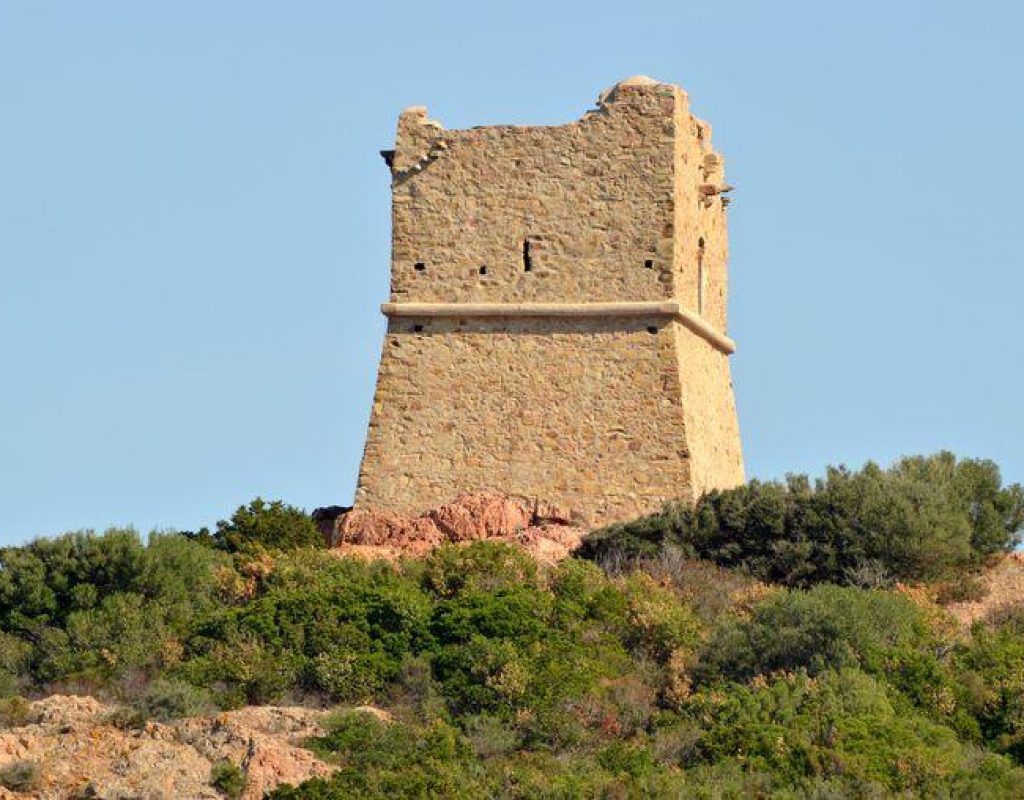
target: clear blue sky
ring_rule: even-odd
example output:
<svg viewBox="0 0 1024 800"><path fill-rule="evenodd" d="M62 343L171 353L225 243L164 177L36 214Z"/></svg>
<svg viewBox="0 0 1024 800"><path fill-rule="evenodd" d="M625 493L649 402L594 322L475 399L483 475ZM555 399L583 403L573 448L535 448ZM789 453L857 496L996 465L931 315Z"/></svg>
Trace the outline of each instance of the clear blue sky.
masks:
<svg viewBox="0 0 1024 800"><path fill-rule="evenodd" d="M736 191L731 209L731 333L740 343L733 365L748 473L762 478L945 448L998 461L1008 480L1024 481L1022 185L1024 181L1024 6L1010 2L814 2L510 3L174 2L0 2L0 543L72 529L132 523L141 529L208 525L258 494L310 507L351 501L384 325L378 309L388 287L389 175L376 152L391 145L398 111L420 103L449 128L495 123L562 123L576 118L615 80L641 72L685 86L696 112L710 121Z"/></svg>

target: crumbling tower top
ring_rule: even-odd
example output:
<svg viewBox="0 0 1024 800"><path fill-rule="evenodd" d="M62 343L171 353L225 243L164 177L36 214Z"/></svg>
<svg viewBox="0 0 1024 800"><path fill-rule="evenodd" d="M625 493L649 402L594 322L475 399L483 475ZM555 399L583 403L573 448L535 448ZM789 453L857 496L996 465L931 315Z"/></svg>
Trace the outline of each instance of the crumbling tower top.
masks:
<svg viewBox="0 0 1024 800"><path fill-rule="evenodd" d="M641 75L623 80L601 94L596 108L575 122L553 126L498 125L447 131L419 105L404 110L399 119L395 149L387 154L393 177L393 238L391 302L556 303L672 300L682 304L725 335L726 256L723 159L712 149L710 126L690 114L687 96L679 87Z"/></svg>

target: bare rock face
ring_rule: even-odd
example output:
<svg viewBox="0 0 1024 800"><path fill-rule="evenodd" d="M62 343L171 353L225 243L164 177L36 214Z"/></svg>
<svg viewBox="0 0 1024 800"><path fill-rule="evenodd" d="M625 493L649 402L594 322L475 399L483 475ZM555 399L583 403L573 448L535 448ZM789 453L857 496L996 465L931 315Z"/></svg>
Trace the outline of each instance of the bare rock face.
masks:
<svg viewBox="0 0 1024 800"><path fill-rule="evenodd" d="M285 707L250 707L209 717L184 719L165 724L150 722L140 729L124 731L108 722L115 709L92 698L54 695L31 704L31 724L0 731L0 772L17 764L30 765L36 775L33 787L20 793L0 788L0 800L62 800L75 797L114 798L146 798L152 800L191 798L214 800L223 796L210 783L212 765L227 760L241 768L247 779L243 800L257 800L282 783L297 784L312 777L329 775L333 769L300 745L306 738L323 733L319 723L325 712L313 709Z"/></svg>
<svg viewBox="0 0 1024 800"><path fill-rule="evenodd" d="M497 493L481 493L462 496L454 502L428 511L426 516L435 524L447 540L455 542L475 541L505 537L516 534L530 527L533 521L532 511L521 502Z"/></svg>
<svg viewBox="0 0 1024 800"><path fill-rule="evenodd" d="M968 628L976 621L997 618L1002 614L1024 605L1024 552L1014 552L1005 555L979 575L981 590L978 598L949 604L945 608L963 628Z"/></svg>
<svg viewBox="0 0 1024 800"><path fill-rule="evenodd" d="M336 522L332 545L342 553L371 558L393 559L405 556L419 557L445 542L462 543L485 540L518 543L541 562L554 563L566 557L577 547L586 531L573 523L571 511L545 503L514 497L498 492L482 492L461 496L451 503L429 510L416 518L392 512L356 508L341 516Z"/></svg>

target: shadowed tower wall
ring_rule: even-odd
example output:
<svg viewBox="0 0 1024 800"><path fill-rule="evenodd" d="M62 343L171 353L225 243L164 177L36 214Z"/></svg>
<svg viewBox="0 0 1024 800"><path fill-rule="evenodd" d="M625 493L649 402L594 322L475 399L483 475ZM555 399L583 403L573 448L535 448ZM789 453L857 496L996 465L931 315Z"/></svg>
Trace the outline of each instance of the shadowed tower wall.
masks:
<svg viewBox="0 0 1024 800"><path fill-rule="evenodd" d="M388 325L355 503L361 507L417 513L469 491L495 489L560 505L592 525L655 511L667 499L692 500L710 488L734 486L744 478L728 359L734 344L725 336L727 242L722 158L711 149L710 128L690 114L685 92L672 85L634 77L615 86L580 121L547 127L495 126L447 131L416 107L400 115L395 150L387 153L393 184L391 297L384 307Z"/></svg>

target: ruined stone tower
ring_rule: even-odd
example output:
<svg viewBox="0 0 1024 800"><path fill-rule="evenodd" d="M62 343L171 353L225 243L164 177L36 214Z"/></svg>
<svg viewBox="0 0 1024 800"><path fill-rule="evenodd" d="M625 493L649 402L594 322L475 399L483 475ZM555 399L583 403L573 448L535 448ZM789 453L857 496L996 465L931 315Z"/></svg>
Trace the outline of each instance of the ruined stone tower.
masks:
<svg viewBox="0 0 1024 800"><path fill-rule="evenodd" d="M705 491L743 482L742 458L728 359L735 346L725 334L727 282L726 191L722 157L712 149L710 126L690 114L686 92L673 85L638 76L615 85L577 122L551 127L493 126L447 131L420 107L408 108L399 118L395 150L383 153L392 171L393 235L390 302L383 305L388 324L355 505L415 514L471 490L496 489L556 504L595 525L656 511L667 499L693 500Z"/></svg>

